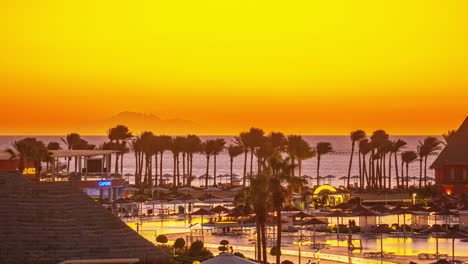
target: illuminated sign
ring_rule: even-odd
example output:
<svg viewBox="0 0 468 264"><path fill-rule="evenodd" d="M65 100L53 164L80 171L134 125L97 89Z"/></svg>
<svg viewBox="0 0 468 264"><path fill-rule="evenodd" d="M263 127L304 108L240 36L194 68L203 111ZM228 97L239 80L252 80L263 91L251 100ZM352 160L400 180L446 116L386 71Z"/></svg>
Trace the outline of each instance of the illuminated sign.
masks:
<svg viewBox="0 0 468 264"><path fill-rule="evenodd" d="M327 190L333 193L337 191L335 188L329 185L324 185L320 186L314 190L314 196L315 196L321 192L322 191Z"/></svg>
<svg viewBox="0 0 468 264"><path fill-rule="evenodd" d="M99 181L98 184L99 187L102 187L111 186L111 181Z"/></svg>
<svg viewBox="0 0 468 264"><path fill-rule="evenodd" d="M36 169L34 168L26 168L24 169L22 174L25 175L35 175L36 173Z"/></svg>

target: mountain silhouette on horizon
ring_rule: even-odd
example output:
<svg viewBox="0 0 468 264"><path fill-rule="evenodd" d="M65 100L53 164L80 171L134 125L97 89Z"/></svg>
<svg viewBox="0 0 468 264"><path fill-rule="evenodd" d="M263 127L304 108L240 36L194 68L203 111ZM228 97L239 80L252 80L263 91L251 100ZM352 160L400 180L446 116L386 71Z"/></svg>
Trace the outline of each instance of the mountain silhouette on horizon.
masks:
<svg viewBox="0 0 468 264"><path fill-rule="evenodd" d="M178 118L164 119L152 114L142 113L138 112L124 111L106 119L87 122L87 123L80 124L80 130L83 130L82 133L92 133L92 131L103 131L104 134L108 129L117 125L126 125L133 133L139 133L143 131L152 131L157 134L177 134L200 133L205 132L201 125L191 121Z"/></svg>

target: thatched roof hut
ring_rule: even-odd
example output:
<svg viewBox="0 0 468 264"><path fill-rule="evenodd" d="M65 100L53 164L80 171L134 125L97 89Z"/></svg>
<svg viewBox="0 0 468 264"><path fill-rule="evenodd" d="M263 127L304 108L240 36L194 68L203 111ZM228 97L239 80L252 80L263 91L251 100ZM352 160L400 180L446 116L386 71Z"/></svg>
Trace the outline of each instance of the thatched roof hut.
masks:
<svg viewBox="0 0 468 264"><path fill-rule="evenodd" d="M140 263L150 264L163 263L170 263L170 256L139 235L119 219L76 187L67 182L32 182L17 172L0 172L0 263L57 263L68 260L111 259L138 259Z"/></svg>

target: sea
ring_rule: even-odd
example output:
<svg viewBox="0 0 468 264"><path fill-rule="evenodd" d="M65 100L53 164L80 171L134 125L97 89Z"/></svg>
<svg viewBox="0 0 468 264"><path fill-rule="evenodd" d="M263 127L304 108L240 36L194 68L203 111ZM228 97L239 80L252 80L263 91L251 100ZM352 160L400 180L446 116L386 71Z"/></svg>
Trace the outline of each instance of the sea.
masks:
<svg viewBox="0 0 468 264"><path fill-rule="evenodd" d="M320 167L320 176L332 175L336 177L335 179L327 180L321 180L336 186L343 185L345 180L339 180L338 178L347 175L351 149L351 141L349 136L320 136L316 135L310 136L306 135L302 137L312 146L320 142L330 142L335 152L322 156ZM217 156L217 164L216 175L230 174L230 164L227 152L223 152ZM412 135L410 136L391 136L391 140L400 139L404 140L409 144L402 150L416 150L418 143L424 139L428 135ZM198 176L206 174L206 157L201 154L195 154L193 160L193 175ZM316 177L317 159L314 158L303 161L302 175ZM135 157L131 152L124 156L124 174L135 174ZM25 137L25 136L0 136L0 151L11 147L13 142ZM163 173L173 174L173 161L171 152L165 152L163 159ZM62 148L66 149L66 145L60 140L66 136L27 136L30 137L34 137L46 143L53 141L58 142L62 144ZM234 159L233 170L235 174L243 175L243 154ZM107 136L81 136L91 144L99 145L107 140ZM200 136L201 140L204 141L209 139L222 138L229 144L234 144L234 136L217 136ZM419 176L419 162L415 162L409 165L409 176ZM351 174L358 175L358 160L355 154ZM428 168L433 161L437 155L432 155L428 157ZM213 160L211 157L210 164L209 175L213 175ZM434 177L434 171L427 168L428 177ZM398 165L400 171L401 161L399 158ZM180 163L180 173L182 173L182 163ZM442 136L437 138L442 140ZM196 180L193 184L197 184ZM394 172L391 173L394 177Z"/></svg>

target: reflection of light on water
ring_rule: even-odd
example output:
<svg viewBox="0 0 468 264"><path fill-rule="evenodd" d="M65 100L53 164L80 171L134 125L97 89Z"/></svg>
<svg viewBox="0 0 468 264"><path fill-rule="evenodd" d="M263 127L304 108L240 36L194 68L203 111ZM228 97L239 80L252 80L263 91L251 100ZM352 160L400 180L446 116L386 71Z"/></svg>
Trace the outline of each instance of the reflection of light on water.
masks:
<svg viewBox="0 0 468 264"><path fill-rule="evenodd" d="M420 253L435 253L436 247L436 239L432 237L426 237L416 238L408 237L405 239L402 237L397 238L384 235L383 242L384 251L393 252L397 255L416 255ZM180 234L180 237L183 237L190 232L188 220L166 219L163 221L144 222L142 227L140 227L140 234L151 242L155 242L155 234ZM362 243L363 251L380 251L380 235L376 235L372 237L367 237L353 234L353 244L359 248L359 241ZM325 237L318 235L316 238L318 242L326 243L333 246L347 247L347 239L337 242L334 236ZM451 255L451 251L452 239L439 239L439 253ZM468 251L468 243L464 243L456 238L455 243L456 256L467 255ZM253 234L247 237L232 237L228 239L238 246L245 246L250 245L248 239L255 238ZM205 242L209 242L217 243L220 237L211 235L205 232ZM283 234L283 241L286 243L293 242L293 237ZM200 223L202 218L194 218L191 223ZM136 223L127 223L128 226L136 230ZM197 224L193 229L199 229L201 224ZM209 222L209 219L203 218L205 223ZM303 250L308 252L308 248L304 247Z"/></svg>

